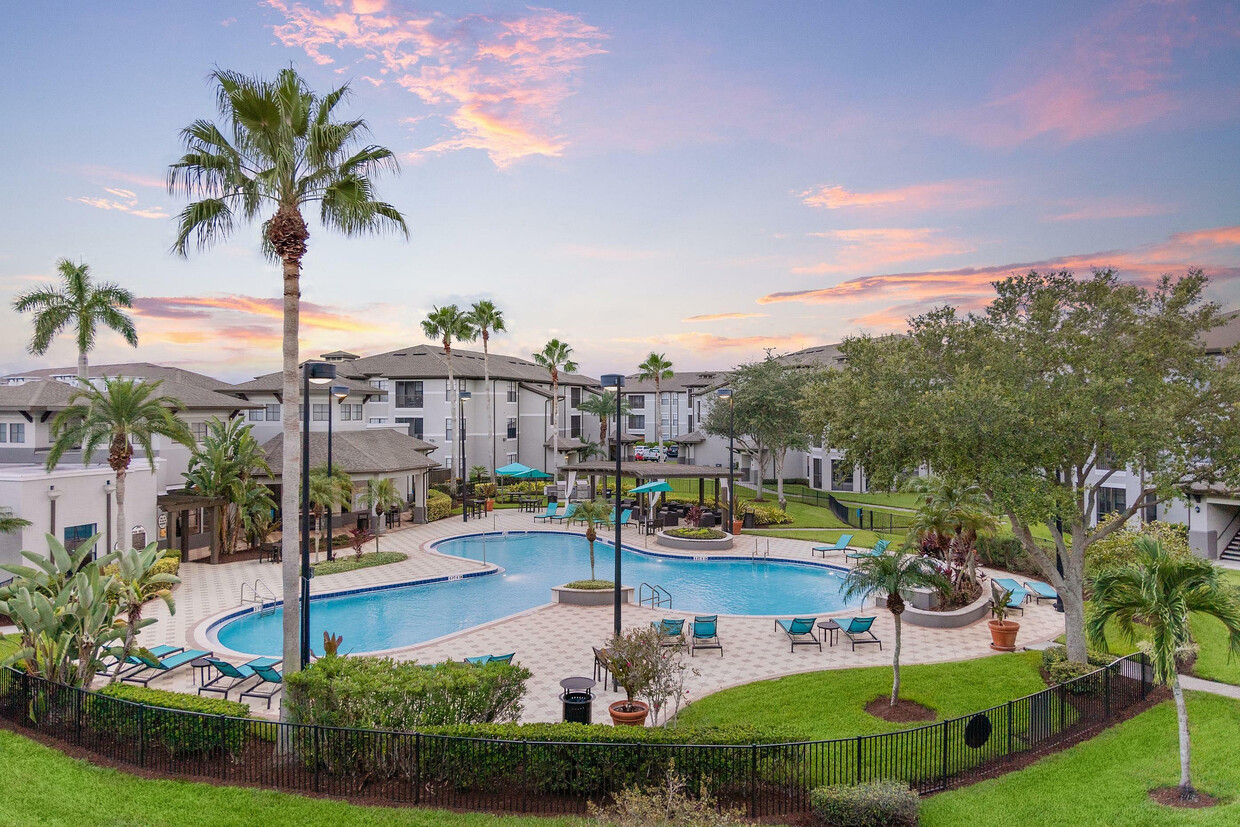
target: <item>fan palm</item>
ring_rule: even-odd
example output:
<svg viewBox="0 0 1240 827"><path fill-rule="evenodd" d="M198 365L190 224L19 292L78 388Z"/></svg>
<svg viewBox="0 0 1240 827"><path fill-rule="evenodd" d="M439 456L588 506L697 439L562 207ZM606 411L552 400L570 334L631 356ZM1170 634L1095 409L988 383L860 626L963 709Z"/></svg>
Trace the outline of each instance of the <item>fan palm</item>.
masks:
<svg viewBox="0 0 1240 827"><path fill-rule="evenodd" d="M483 344L485 389L487 405L487 424L490 448L490 469L492 478L496 467L496 452L493 408L494 392L491 386L489 371L489 339L492 332L506 332L506 325L503 313L494 303L488 300L481 300L473 304L469 313L469 320L479 334Z"/></svg>
<svg viewBox="0 0 1240 827"><path fill-rule="evenodd" d="M1188 800L1195 796L1190 774L1191 747L1187 711L1177 667L1177 657L1192 643L1190 615L1195 612L1221 620L1227 632L1229 654L1240 653L1240 595L1224 581L1217 567L1203 559L1173 555L1164 548L1160 540L1149 537L1136 539L1137 559L1132 564L1102 572L1092 579L1092 609L1086 621L1086 636L1095 646L1106 646L1106 631L1109 623L1124 642L1132 644L1148 630L1149 640L1147 646L1155 682L1171 686L1177 712L1180 752L1180 798Z"/></svg>
<svg viewBox="0 0 1240 827"><path fill-rule="evenodd" d="M572 373L578 369L577 363L571 359L572 347L554 337L545 344L542 350L533 354L533 361L549 371L553 391L551 400L550 421L552 436L554 463L558 462L559 453L558 446L557 412L559 399L559 375L561 370Z"/></svg>
<svg viewBox="0 0 1240 827"><path fill-rule="evenodd" d="M14 516L10 508L4 507L0 507L0 534L15 533L22 528L32 525L30 521Z"/></svg>
<svg viewBox="0 0 1240 827"><path fill-rule="evenodd" d="M41 356L47 352L55 336L72 324L75 331L75 342L78 352L77 377L84 382L88 379L88 352L93 349L99 324L103 324L118 333L133 347L138 347L138 338L132 319L118 308L131 308L134 298L131 292L113 283L93 284L88 264L75 264L67 259L61 259L56 263L62 282L61 289L44 288L23 293L14 300L13 307L17 312L34 312L34 333L27 349L32 355Z"/></svg>
<svg viewBox="0 0 1240 827"><path fill-rule="evenodd" d="M655 388L655 419L657 442L659 449L659 460L663 461L664 457L662 449L662 418L663 406L661 394L661 381L673 379L674 374L672 369L673 364L665 355L651 352L646 359L638 366L639 372L639 379L643 381L653 381Z"/></svg>
<svg viewBox="0 0 1240 827"><path fill-rule="evenodd" d="M452 476L456 476L457 461L461 461L460 478L464 485L465 469L463 463L462 453L457 446L461 439L459 416L459 406L456 402L459 389L455 380L451 350L453 341L464 342L473 341L479 333L468 316L454 304L440 308L436 306L422 323L423 332L428 338L441 340L447 367L449 393L446 400L451 407L451 416L453 424L453 445L449 446L453 457Z"/></svg>
<svg viewBox="0 0 1240 827"><path fill-rule="evenodd" d="M580 502L572 518L584 522L586 526L585 536L589 547L590 569L590 580L595 579L595 563L594 544L597 539L596 527L601 526L606 528L611 526L612 508L607 501L598 499Z"/></svg>
<svg viewBox="0 0 1240 827"><path fill-rule="evenodd" d="M401 498L392 479L386 478L377 480L369 480L366 487L361 496L363 505L374 515L376 546L378 552L379 540L383 520L390 509L399 506L401 502Z"/></svg>
<svg viewBox="0 0 1240 827"><path fill-rule="evenodd" d="M117 537L124 549L130 545L125 510L126 477L136 445L142 449L151 470L155 471L154 438L164 437L193 449L194 440L186 425L173 412L182 406L176 398L157 393L163 380L148 381L118 377L104 378L102 389L88 383L74 391L66 408L57 414L51 425L51 444L45 461L49 471L55 468L65 452L81 448L83 464L89 464L95 451L106 443L108 447L108 464L116 475Z"/></svg>
<svg viewBox="0 0 1240 827"><path fill-rule="evenodd" d="M895 625L895 638L893 650L893 684L890 702L893 707L898 701L900 685L900 667L902 616L906 606L903 594L916 587L940 589L945 587L944 579L925 558L896 551L864 558L846 576L843 586L844 600L856 598L862 600L880 594L885 595L887 608L893 616Z"/></svg>
<svg viewBox="0 0 1240 827"><path fill-rule="evenodd" d="M314 93L293 69L282 70L273 81L220 70L212 72L222 126L200 118L180 132L186 154L169 168L169 190L183 192L192 202L182 211L173 251L186 257L193 242L201 249L232 234L238 221L262 220L264 250L281 262L283 282L282 429L284 446L295 445L299 430L297 412L300 273L309 232L301 210L317 202L321 225L350 237L389 229L408 235L404 218L393 206L376 198L374 178L382 171L398 169L392 151L374 144L361 145L369 130L363 119L340 120L336 109L349 92L347 84L321 96ZM298 593L298 528L295 521L286 520L283 535L282 593L290 595ZM283 451L282 513L297 514L301 457L296 450ZM286 666L298 663L300 629L296 612L284 612L283 649Z"/></svg>
<svg viewBox="0 0 1240 827"><path fill-rule="evenodd" d="M598 395L591 395L577 407L580 412L598 417L600 422L599 443L603 445L606 453L610 442L610 435L609 423L616 413L616 392L611 390L604 390ZM620 409L621 417L632 412L627 399L622 399Z"/></svg>
<svg viewBox="0 0 1240 827"><path fill-rule="evenodd" d="M352 479L339 466L333 465L330 475L326 465L311 470L309 484L309 503L316 517L319 529L315 547L316 560L320 550L321 542L324 532L324 522L322 518L325 510L339 507L343 505L352 505L354 493ZM334 541L329 536L328 541L329 545Z"/></svg>

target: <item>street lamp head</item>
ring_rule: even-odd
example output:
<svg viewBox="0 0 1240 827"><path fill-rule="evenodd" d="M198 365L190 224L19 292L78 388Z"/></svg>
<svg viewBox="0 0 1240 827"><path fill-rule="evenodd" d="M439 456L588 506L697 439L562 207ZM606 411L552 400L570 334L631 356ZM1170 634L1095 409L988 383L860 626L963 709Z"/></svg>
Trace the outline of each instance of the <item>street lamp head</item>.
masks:
<svg viewBox="0 0 1240 827"><path fill-rule="evenodd" d="M623 374L603 374L600 379L600 386L607 388L620 388L625 386L625 378Z"/></svg>
<svg viewBox="0 0 1240 827"><path fill-rule="evenodd" d="M321 362L307 362L304 366L308 380L313 384L322 385L330 383L336 376L336 367L334 364Z"/></svg>
<svg viewBox="0 0 1240 827"><path fill-rule="evenodd" d="M350 392L348 387L340 385L333 385L330 390L331 395L336 398L342 400L348 397Z"/></svg>
<svg viewBox="0 0 1240 827"><path fill-rule="evenodd" d="M731 401L733 394L732 389L728 388L720 388L716 390L716 394L719 398L724 399Z"/></svg>
<svg viewBox="0 0 1240 827"><path fill-rule="evenodd" d="M460 391L458 397L461 401L466 401L472 398L472 392L468 391Z"/></svg>

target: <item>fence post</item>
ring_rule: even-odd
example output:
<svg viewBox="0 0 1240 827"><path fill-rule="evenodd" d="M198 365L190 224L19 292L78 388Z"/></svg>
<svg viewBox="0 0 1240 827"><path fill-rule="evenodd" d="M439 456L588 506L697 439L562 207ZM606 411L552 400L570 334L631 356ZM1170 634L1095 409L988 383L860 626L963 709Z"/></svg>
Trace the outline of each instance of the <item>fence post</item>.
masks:
<svg viewBox="0 0 1240 827"><path fill-rule="evenodd" d="M1009 700L1006 705L1007 707L1007 755L1011 756L1013 749L1013 701Z"/></svg>
<svg viewBox="0 0 1240 827"><path fill-rule="evenodd" d="M420 803L421 781L421 749L420 747L421 737L420 733L415 733L414 768L414 780L415 788L414 801L415 805Z"/></svg>
<svg viewBox="0 0 1240 827"><path fill-rule="evenodd" d="M751 744L750 751L750 798L749 815L752 819L757 817L757 744Z"/></svg>
<svg viewBox="0 0 1240 827"><path fill-rule="evenodd" d="M948 783L948 723L945 719L942 724L943 735L942 740L942 789L947 789Z"/></svg>
<svg viewBox="0 0 1240 827"><path fill-rule="evenodd" d="M319 792L320 786L320 727L317 725L313 725L313 755L314 765L313 788L316 793Z"/></svg>
<svg viewBox="0 0 1240 827"><path fill-rule="evenodd" d="M1142 652L1138 654L1138 664L1140 669L1141 679L1141 695L1143 701L1147 698L1148 691L1146 661L1146 654Z"/></svg>
<svg viewBox="0 0 1240 827"><path fill-rule="evenodd" d="M145 704L139 704L138 708L139 716L139 767L145 767L145 743L146 739L145 734Z"/></svg>
<svg viewBox="0 0 1240 827"><path fill-rule="evenodd" d="M226 779L227 767L226 728L226 718L222 714L218 716L219 724L220 752L220 759L221 763L220 772L220 776L221 780Z"/></svg>
<svg viewBox="0 0 1240 827"><path fill-rule="evenodd" d="M521 803L521 813L527 812L528 787L528 741L522 740L522 780Z"/></svg>
<svg viewBox="0 0 1240 827"><path fill-rule="evenodd" d="M1110 719L1111 716L1111 675L1112 667L1107 667L1104 674L1105 676L1105 716Z"/></svg>
<svg viewBox="0 0 1240 827"><path fill-rule="evenodd" d="M854 784L858 784L862 783L862 736L857 736L855 740L856 745L855 756L855 775Z"/></svg>
<svg viewBox="0 0 1240 827"><path fill-rule="evenodd" d="M75 743L80 747L82 743L82 697L83 693L80 688L75 691Z"/></svg>

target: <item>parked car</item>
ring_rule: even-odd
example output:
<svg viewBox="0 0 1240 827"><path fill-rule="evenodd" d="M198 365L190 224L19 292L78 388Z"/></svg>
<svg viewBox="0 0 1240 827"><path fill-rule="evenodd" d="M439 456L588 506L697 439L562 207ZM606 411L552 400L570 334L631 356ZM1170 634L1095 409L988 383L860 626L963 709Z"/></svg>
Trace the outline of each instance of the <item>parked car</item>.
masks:
<svg viewBox="0 0 1240 827"><path fill-rule="evenodd" d="M647 446L641 444L635 445L634 454L635 460L640 461L645 460L645 453L647 449Z"/></svg>
<svg viewBox="0 0 1240 827"><path fill-rule="evenodd" d="M669 459L676 459L679 455L679 446L675 444L672 444L665 446L665 456Z"/></svg>
<svg viewBox="0 0 1240 827"><path fill-rule="evenodd" d="M659 446L655 445L653 446L646 446L643 457L644 461L659 461L662 456Z"/></svg>

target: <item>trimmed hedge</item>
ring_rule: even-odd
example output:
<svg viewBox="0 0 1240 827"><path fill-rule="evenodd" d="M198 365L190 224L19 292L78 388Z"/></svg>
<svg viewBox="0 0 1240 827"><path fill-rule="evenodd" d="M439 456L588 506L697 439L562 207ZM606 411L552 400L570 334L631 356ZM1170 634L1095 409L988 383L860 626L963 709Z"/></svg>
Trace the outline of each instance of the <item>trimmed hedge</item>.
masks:
<svg viewBox="0 0 1240 827"><path fill-rule="evenodd" d="M684 539L694 539L703 540L722 539L727 536L724 532L711 528L686 527L684 528L675 528L664 531L667 536Z"/></svg>
<svg viewBox="0 0 1240 827"><path fill-rule="evenodd" d="M749 501L737 510L742 514L754 514L754 523L758 526L765 526L792 523L794 519L777 506L769 506L759 505Z"/></svg>
<svg viewBox="0 0 1240 827"><path fill-rule="evenodd" d="M453 506L452 498L446 494L440 491L432 489L427 492L427 519L432 522L449 516Z"/></svg>
<svg viewBox="0 0 1240 827"><path fill-rule="evenodd" d="M587 590L610 590L614 588L614 581L597 579L591 580L577 580L566 584L567 588Z"/></svg>
<svg viewBox="0 0 1240 827"><path fill-rule="evenodd" d="M811 805L817 823L837 827L915 827L919 822L919 795L902 781L880 780L856 785L821 787L811 791Z"/></svg>
<svg viewBox="0 0 1240 827"><path fill-rule="evenodd" d="M313 566L315 576L329 575L364 568L404 561L408 559L408 555L400 552L372 552L364 555L359 559L355 557L339 557L331 561L324 561Z"/></svg>
<svg viewBox="0 0 1240 827"><path fill-rule="evenodd" d="M105 686L96 694L86 696L85 713L92 729L98 734L111 735L119 739L131 738L138 735L139 722L148 744L160 744L172 754L218 753L222 741L228 752L236 755L244 745L246 729L243 724L215 717L186 716L180 712L199 713L204 716L228 716L232 718L249 718L250 705L226 700L118 683ZM140 710L133 704L142 704L145 708Z"/></svg>

